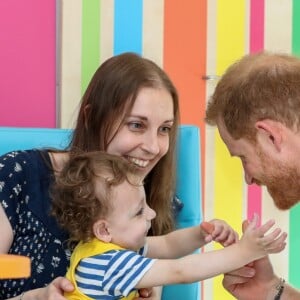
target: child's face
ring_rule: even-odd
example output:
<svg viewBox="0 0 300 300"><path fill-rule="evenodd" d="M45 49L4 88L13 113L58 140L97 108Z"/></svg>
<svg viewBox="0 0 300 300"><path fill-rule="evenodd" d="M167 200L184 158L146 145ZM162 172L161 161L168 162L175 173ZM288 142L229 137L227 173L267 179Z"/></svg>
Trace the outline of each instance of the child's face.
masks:
<svg viewBox="0 0 300 300"><path fill-rule="evenodd" d="M108 225L108 230L111 236L111 242L116 244L124 248L136 251L137 250L144 246L146 237L151 225L151 220L155 218L156 214L146 203L145 192L143 185L137 186L132 185L126 181L125 181L113 189L112 194L113 201L112 203L113 207L106 218Z"/></svg>

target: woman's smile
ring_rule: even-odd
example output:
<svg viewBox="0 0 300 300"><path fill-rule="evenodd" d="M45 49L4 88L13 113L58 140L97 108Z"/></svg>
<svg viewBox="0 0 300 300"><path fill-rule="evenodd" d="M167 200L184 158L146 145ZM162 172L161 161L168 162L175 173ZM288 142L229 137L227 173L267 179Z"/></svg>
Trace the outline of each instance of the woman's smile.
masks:
<svg viewBox="0 0 300 300"><path fill-rule="evenodd" d="M145 168L149 165L150 161L151 160L146 160L133 157L127 156L126 155L126 159L132 163L136 166L141 168Z"/></svg>

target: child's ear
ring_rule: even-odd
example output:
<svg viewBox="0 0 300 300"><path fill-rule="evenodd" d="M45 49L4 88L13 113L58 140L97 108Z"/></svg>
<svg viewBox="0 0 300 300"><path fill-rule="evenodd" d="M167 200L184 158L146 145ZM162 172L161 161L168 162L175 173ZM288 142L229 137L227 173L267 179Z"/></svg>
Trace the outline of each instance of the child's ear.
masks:
<svg viewBox="0 0 300 300"><path fill-rule="evenodd" d="M96 238L102 241L107 243L111 242L112 237L108 229L108 225L106 220L98 220L93 226L93 232Z"/></svg>

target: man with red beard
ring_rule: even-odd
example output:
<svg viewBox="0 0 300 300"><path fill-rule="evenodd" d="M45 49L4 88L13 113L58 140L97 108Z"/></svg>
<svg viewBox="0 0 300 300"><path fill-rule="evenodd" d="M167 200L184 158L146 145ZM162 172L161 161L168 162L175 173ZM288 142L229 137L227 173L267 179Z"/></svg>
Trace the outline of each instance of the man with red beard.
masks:
<svg viewBox="0 0 300 300"><path fill-rule="evenodd" d="M256 184L266 186L277 207L284 210L288 209L300 201L300 60L290 55L262 52L257 54L247 55L229 67L218 83L214 93L209 101L206 113L206 122L211 125L216 125L223 140L232 156L240 157L244 170L247 184ZM267 256L250 265L225 275L223 281L224 287L235 297L240 300L273 300L300 299L300 292L288 285L274 273L272 266ZM248 226L245 221L243 227Z"/></svg>

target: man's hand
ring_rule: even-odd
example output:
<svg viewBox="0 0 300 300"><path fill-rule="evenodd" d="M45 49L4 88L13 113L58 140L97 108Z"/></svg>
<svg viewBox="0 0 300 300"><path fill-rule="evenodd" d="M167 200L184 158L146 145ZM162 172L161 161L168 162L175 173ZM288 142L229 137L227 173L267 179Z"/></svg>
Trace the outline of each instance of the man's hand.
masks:
<svg viewBox="0 0 300 300"><path fill-rule="evenodd" d="M269 258L266 256L244 267L229 273L224 274L223 283L224 288L230 292L233 296L240 300L266 300L268 292L274 285L277 279L275 275ZM248 225L248 221L243 221L243 233Z"/></svg>

